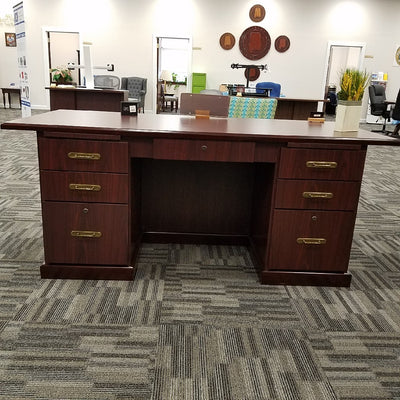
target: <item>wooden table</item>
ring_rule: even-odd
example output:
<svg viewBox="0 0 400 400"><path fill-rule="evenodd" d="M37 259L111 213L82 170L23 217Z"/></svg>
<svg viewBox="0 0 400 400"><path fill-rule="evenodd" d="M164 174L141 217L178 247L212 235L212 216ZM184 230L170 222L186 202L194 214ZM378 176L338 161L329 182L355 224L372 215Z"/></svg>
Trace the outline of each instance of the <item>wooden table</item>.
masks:
<svg viewBox="0 0 400 400"><path fill-rule="evenodd" d="M134 279L136 257L142 241L162 242L238 244L249 246L262 283L304 285L349 286L351 279L348 266L367 145L400 145L399 140L365 131L343 133L334 131L334 123L310 124L305 121L290 121L224 118L196 119L192 116L140 114L136 117L124 116L116 112L58 110L4 123L2 129L37 130L38 142L45 260L40 272L43 278L111 279Z"/></svg>
<svg viewBox="0 0 400 400"><path fill-rule="evenodd" d="M50 90L50 109L53 110L62 109L85 110L110 111L121 111L121 101L128 101L128 90L100 89L95 89L79 88L71 86L72 87L51 87L46 89Z"/></svg>
<svg viewBox="0 0 400 400"><path fill-rule="evenodd" d="M20 107L18 108L21 108L21 95L20 88L10 87L1 88L3 96L3 107L6 108L6 99L5 97L7 93L8 97L9 108L11 108L12 103L11 98L11 94L18 94L19 99L19 103Z"/></svg>

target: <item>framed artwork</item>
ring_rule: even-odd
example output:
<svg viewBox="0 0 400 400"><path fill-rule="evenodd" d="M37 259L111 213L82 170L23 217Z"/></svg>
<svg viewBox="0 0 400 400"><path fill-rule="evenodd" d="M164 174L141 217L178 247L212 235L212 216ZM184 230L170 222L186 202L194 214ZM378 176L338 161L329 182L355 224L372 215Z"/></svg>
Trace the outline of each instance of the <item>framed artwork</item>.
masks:
<svg viewBox="0 0 400 400"><path fill-rule="evenodd" d="M271 44L271 38L268 32L264 28L257 26L253 26L246 29L242 34L239 41L239 47L242 54L248 59L253 60L257 60L262 58L269 52Z"/></svg>
<svg viewBox="0 0 400 400"><path fill-rule="evenodd" d="M284 35L280 35L282 36L278 36L275 41L275 48L277 51L282 53L288 50L290 46L290 41L288 37Z"/></svg>
<svg viewBox="0 0 400 400"><path fill-rule="evenodd" d="M5 43L7 47L16 47L16 34L14 33L5 33Z"/></svg>
<svg viewBox="0 0 400 400"><path fill-rule="evenodd" d="M249 15L250 19L255 22L259 22L263 20L265 16L265 9L262 5L258 4L257 4L250 8Z"/></svg>
<svg viewBox="0 0 400 400"><path fill-rule="evenodd" d="M220 44L223 49L228 50L232 49L235 44L235 38L233 34L227 32L220 36Z"/></svg>

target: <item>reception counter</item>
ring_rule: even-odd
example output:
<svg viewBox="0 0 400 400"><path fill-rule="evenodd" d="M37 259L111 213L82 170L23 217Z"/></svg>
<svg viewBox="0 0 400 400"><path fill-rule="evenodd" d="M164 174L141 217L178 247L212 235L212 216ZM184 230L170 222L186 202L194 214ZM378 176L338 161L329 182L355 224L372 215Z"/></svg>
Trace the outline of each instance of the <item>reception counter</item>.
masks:
<svg viewBox="0 0 400 400"><path fill-rule="evenodd" d="M128 90L98 89L79 88L67 85L63 87L46 87L50 92L50 109L53 110L61 109L84 110L109 111L121 111L121 101L128 101Z"/></svg>

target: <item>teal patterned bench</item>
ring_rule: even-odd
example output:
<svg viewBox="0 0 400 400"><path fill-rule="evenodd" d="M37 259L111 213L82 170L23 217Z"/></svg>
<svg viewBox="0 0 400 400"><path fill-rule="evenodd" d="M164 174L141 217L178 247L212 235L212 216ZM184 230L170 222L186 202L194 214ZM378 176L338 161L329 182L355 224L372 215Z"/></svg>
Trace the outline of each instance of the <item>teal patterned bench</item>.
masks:
<svg viewBox="0 0 400 400"><path fill-rule="evenodd" d="M261 98L243 97L231 96L229 108L228 117L239 118L251 118L272 119L274 118L277 105L277 100L273 98Z"/></svg>

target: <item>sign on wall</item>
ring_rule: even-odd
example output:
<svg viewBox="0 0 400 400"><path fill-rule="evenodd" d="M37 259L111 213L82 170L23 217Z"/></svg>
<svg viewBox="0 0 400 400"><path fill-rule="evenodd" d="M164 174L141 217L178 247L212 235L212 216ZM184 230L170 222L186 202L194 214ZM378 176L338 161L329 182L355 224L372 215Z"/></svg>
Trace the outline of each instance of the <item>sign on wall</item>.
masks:
<svg viewBox="0 0 400 400"><path fill-rule="evenodd" d="M26 48L26 39L25 24L23 8L23 1L13 7L14 15L14 21L16 37L17 49L17 56L19 77L21 93L21 99L22 117L27 117L31 115L31 108L30 95L27 65Z"/></svg>

